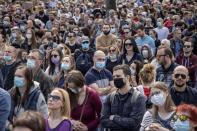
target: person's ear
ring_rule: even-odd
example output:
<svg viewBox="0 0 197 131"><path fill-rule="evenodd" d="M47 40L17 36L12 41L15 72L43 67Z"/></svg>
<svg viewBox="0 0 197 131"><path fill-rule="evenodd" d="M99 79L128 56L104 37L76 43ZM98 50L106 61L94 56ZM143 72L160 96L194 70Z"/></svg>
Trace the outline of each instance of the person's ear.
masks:
<svg viewBox="0 0 197 131"><path fill-rule="evenodd" d="M186 81L188 82L190 80L190 76L188 75L187 74Z"/></svg>

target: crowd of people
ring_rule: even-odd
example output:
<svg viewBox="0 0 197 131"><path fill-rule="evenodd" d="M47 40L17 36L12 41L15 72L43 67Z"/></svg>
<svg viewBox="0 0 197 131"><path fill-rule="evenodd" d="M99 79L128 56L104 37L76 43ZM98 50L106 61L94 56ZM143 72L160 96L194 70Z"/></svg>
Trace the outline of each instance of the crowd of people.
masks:
<svg viewBox="0 0 197 131"><path fill-rule="evenodd" d="M197 13L197 0L85 0L37 0L33 1L17 0L12 0L4 1L0 0L0 131L197 131Z"/></svg>

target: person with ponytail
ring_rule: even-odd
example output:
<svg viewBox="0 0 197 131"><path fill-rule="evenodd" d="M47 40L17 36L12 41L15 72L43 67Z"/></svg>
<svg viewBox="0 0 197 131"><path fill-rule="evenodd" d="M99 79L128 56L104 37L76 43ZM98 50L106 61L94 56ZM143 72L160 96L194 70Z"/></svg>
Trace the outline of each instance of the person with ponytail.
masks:
<svg viewBox="0 0 197 131"><path fill-rule="evenodd" d="M137 90L138 90L147 97L149 97L150 93L150 86L155 80L155 76L156 74L154 65L150 64L145 64L143 68L140 70L139 74L139 78L141 85L137 86Z"/></svg>

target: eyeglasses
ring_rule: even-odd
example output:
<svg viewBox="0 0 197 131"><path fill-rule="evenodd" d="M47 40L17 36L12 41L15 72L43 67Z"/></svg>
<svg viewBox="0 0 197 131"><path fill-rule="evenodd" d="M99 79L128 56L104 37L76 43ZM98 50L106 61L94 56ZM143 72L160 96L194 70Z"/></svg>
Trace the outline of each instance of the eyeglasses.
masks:
<svg viewBox="0 0 197 131"><path fill-rule="evenodd" d="M191 48L191 45L185 45L182 47L187 48Z"/></svg>
<svg viewBox="0 0 197 131"><path fill-rule="evenodd" d="M159 58L163 56L167 56L165 54L163 55L157 55L158 59Z"/></svg>
<svg viewBox="0 0 197 131"><path fill-rule="evenodd" d="M89 44L89 41L83 41L82 44Z"/></svg>
<svg viewBox="0 0 197 131"><path fill-rule="evenodd" d="M108 52L112 53L116 51L115 49L108 50L110 51Z"/></svg>
<svg viewBox="0 0 197 131"><path fill-rule="evenodd" d="M185 121L189 119L189 117L183 114L181 115L176 115L174 116L174 120L180 119L178 120L182 121Z"/></svg>
<svg viewBox="0 0 197 131"><path fill-rule="evenodd" d="M182 79L186 79L186 75L184 74L175 74L175 76L174 74L175 78L179 78L181 76Z"/></svg>
<svg viewBox="0 0 197 131"><path fill-rule="evenodd" d="M50 95L52 94L48 95L48 99L52 98L53 101L56 101L61 100L61 97L56 95Z"/></svg>
<svg viewBox="0 0 197 131"><path fill-rule="evenodd" d="M55 58L59 56L60 55L51 55L51 57L55 57Z"/></svg>
<svg viewBox="0 0 197 131"><path fill-rule="evenodd" d="M125 43L125 46L132 46L134 44L130 43Z"/></svg>

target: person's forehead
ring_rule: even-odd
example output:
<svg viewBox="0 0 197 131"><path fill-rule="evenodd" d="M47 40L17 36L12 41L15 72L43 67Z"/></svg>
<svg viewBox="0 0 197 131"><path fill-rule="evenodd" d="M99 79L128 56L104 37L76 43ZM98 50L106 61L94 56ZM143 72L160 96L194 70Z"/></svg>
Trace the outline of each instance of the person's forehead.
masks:
<svg viewBox="0 0 197 131"><path fill-rule="evenodd" d="M174 71L175 75L176 73L187 74L187 70L184 68L176 68Z"/></svg>
<svg viewBox="0 0 197 131"><path fill-rule="evenodd" d="M4 49L7 51L15 51L15 48L11 46L8 46Z"/></svg>
<svg viewBox="0 0 197 131"><path fill-rule="evenodd" d="M31 52L30 51L29 56L37 58L39 58L39 53L37 52Z"/></svg>
<svg viewBox="0 0 197 131"><path fill-rule="evenodd" d="M56 95L62 97L61 93L57 90L53 90L51 93L52 95Z"/></svg>
<svg viewBox="0 0 197 131"><path fill-rule="evenodd" d="M113 75L123 75L124 74L122 69L117 70L113 71Z"/></svg>
<svg viewBox="0 0 197 131"><path fill-rule="evenodd" d="M162 91L161 89L157 88L153 88L152 87L151 92Z"/></svg>
<svg viewBox="0 0 197 131"><path fill-rule="evenodd" d="M184 45L191 45L193 43L189 42L185 42Z"/></svg>

